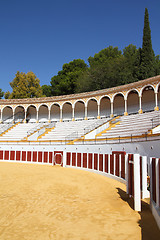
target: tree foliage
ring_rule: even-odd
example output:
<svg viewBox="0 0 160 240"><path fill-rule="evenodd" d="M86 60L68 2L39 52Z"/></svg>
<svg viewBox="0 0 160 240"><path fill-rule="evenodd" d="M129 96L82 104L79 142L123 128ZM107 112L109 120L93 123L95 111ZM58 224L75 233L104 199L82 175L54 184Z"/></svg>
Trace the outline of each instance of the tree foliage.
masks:
<svg viewBox="0 0 160 240"><path fill-rule="evenodd" d="M2 89L0 89L0 100L4 95L4 91L3 93Z"/></svg>
<svg viewBox="0 0 160 240"><path fill-rule="evenodd" d="M36 98L41 97L43 96L42 91L42 89L40 85L40 81L33 72L29 72L26 74L22 72L17 71L16 75L12 82L10 82L10 86L11 86L13 90L9 95L9 92L6 93L5 97L10 99L14 99L31 98Z"/></svg>
<svg viewBox="0 0 160 240"><path fill-rule="evenodd" d="M80 75L87 69L87 64L83 61L85 60L77 59L63 65L62 70L58 72L58 75L52 77L51 80L51 87L52 95L57 95L70 94L75 93L76 85L77 80Z"/></svg>
<svg viewBox="0 0 160 240"><path fill-rule="evenodd" d="M155 74L155 56L154 52L152 48L151 33L151 31L149 21L149 17L148 10L146 7L145 12L144 20L143 37L143 41L141 53L141 59L140 74L141 74L140 78L143 79L154 76Z"/></svg>
<svg viewBox="0 0 160 240"><path fill-rule="evenodd" d="M44 96L48 97L52 96L52 89L50 85L42 85L42 91Z"/></svg>

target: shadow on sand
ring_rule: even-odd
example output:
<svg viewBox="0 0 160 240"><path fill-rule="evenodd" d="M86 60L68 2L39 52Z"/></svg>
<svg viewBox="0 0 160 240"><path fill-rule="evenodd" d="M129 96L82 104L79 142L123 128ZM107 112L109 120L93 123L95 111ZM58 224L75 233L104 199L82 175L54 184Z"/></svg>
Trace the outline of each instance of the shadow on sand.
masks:
<svg viewBox="0 0 160 240"><path fill-rule="evenodd" d="M150 209L150 205L147 203L143 201L142 202L142 208L141 212L138 212L141 218L138 222L138 223L141 228L141 239L144 240L160 240L160 231L155 221ZM127 202L129 206L133 209L134 209L134 205L133 198L129 198L128 194L126 194L126 192L119 188L117 188L118 193L120 197L123 201Z"/></svg>

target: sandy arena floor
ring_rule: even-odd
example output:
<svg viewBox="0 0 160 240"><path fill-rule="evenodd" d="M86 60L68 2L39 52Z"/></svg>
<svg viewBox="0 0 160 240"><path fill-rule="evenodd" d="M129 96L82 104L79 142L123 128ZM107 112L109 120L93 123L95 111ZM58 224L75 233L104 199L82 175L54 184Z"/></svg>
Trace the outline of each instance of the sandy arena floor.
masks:
<svg viewBox="0 0 160 240"><path fill-rule="evenodd" d="M100 175L84 171L73 169L59 167L14 163L6 163L0 162L0 240L50 240L105 240L156 240L160 239L160 233L152 216L147 203L143 203L143 210L140 214L132 209L132 203L125 193L125 185Z"/></svg>

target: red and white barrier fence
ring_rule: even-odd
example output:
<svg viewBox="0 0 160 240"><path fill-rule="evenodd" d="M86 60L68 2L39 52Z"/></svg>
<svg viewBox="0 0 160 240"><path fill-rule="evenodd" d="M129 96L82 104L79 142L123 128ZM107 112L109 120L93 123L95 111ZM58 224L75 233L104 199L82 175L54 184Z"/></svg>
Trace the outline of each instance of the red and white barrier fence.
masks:
<svg viewBox="0 0 160 240"><path fill-rule="evenodd" d="M160 159L158 158L150 158L150 193L151 191L150 197L152 213L154 216L157 223L160 229Z"/></svg>
<svg viewBox="0 0 160 240"><path fill-rule="evenodd" d="M112 154L92 153L87 153L71 152L67 152L66 155L66 166L80 168L86 169L91 171L95 171L100 173L103 174L107 174L112 176L113 177L121 179L125 181L126 177L126 170L127 168L126 163L125 152L112 152Z"/></svg>
<svg viewBox="0 0 160 240"><path fill-rule="evenodd" d="M0 150L0 161L23 162L29 163L46 164L54 165L56 164L60 165L64 167L68 167L79 168L94 172L114 178L119 181L126 183L127 188L127 192L130 196L134 198L134 209L137 211L141 211L141 199L149 197L149 192L147 189L148 169L150 171L149 175L150 175L151 202L151 206L152 212L160 229L160 159L156 158L150 158L149 167L147 164L147 157L136 154L127 154L123 151L115 151L110 154L106 153L90 152L82 152L60 151L53 151L27 150L23 149L14 151L12 150Z"/></svg>
<svg viewBox="0 0 160 240"><path fill-rule="evenodd" d="M34 151L16 150L17 151L11 150L0 150L0 161L4 161L19 162L33 163L46 164L54 165L57 164L63 165L63 151L52 151L54 152L48 151Z"/></svg>

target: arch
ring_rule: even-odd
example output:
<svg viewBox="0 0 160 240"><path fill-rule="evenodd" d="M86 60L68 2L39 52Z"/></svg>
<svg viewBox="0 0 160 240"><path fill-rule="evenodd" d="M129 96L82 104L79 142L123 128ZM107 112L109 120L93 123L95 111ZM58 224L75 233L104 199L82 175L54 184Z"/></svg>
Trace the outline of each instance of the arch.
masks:
<svg viewBox="0 0 160 240"><path fill-rule="evenodd" d="M51 122L54 121L59 121L60 119L60 105L57 103L53 103L51 106L50 112L50 116Z"/></svg>
<svg viewBox="0 0 160 240"><path fill-rule="evenodd" d="M98 114L98 106L97 99L93 98L90 98L87 102L87 117L90 118L97 118Z"/></svg>
<svg viewBox="0 0 160 240"><path fill-rule="evenodd" d="M29 122L36 122L37 120L37 109L35 105L31 105L27 107L26 121Z"/></svg>
<svg viewBox="0 0 160 240"><path fill-rule="evenodd" d="M160 83L157 90L157 97L158 105L160 108Z"/></svg>
<svg viewBox="0 0 160 240"><path fill-rule="evenodd" d="M48 122L48 116L49 110L47 105L45 104L41 104L39 107L38 116L39 120L38 118L39 122Z"/></svg>
<svg viewBox="0 0 160 240"><path fill-rule="evenodd" d="M72 107L72 103L69 101L65 102L63 102L62 105L62 109L65 104L70 104Z"/></svg>
<svg viewBox="0 0 160 240"><path fill-rule="evenodd" d="M65 102L62 106L62 119L65 120L72 120L72 104L69 102Z"/></svg>
<svg viewBox="0 0 160 240"><path fill-rule="evenodd" d="M123 115L125 111L125 107L124 94L120 93L118 93L114 95L113 98L113 111L115 116L118 115Z"/></svg>
<svg viewBox="0 0 160 240"><path fill-rule="evenodd" d="M13 108L10 106L5 106L2 110L2 120L4 123L8 123L13 121Z"/></svg>
<svg viewBox="0 0 160 240"><path fill-rule="evenodd" d="M127 110L128 114L138 113L139 109L139 94L137 90L132 90L128 92L127 97Z"/></svg>
<svg viewBox="0 0 160 240"><path fill-rule="evenodd" d="M75 119L84 119L85 115L85 103L83 101L79 100L77 102L76 100L75 106L74 104L75 107L75 111L74 109L75 113Z"/></svg>
<svg viewBox="0 0 160 240"><path fill-rule="evenodd" d="M114 102L114 100L117 95L120 96L120 95L123 96L124 100L125 98L125 97L124 93L120 92L118 92L114 94L112 98L112 102Z"/></svg>
<svg viewBox="0 0 160 240"><path fill-rule="evenodd" d="M149 85L145 87L144 86L142 93L142 111L145 112L154 110L155 104L155 94L153 86Z"/></svg>
<svg viewBox="0 0 160 240"><path fill-rule="evenodd" d="M19 105L18 107L17 105L14 111L14 121L16 122L23 121L21 120L25 119L25 110L23 106Z"/></svg>
<svg viewBox="0 0 160 240"><path fill-rule="evenodd" d="M155 93L155 88L152 84L148 84L148 85L143 86L140 91L140 96L142 96L143 92L146 88L152 88L154 91Z"/></svg>
<svg viewBox="0 0 160 240"><path fill-rule="evenodd" d="M103 96L100 100L100 116L102 117L106 117L110 116L111 112L111 102L109 97L107 96Z"/></svg>

